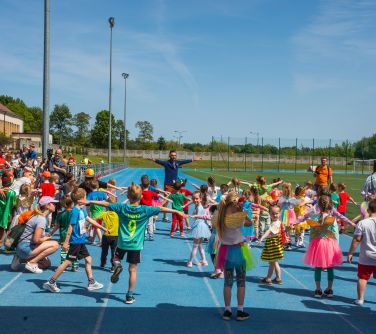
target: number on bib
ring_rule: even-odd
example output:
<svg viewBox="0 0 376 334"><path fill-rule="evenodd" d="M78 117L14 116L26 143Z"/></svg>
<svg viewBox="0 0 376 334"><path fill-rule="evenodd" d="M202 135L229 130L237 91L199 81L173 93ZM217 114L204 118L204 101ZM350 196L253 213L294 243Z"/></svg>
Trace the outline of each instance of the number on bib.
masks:
<svg viewBox="0 0 376 334"><path fill-rule="evenodd" d="M136 220L130 220L128 224L128 229L130 232L130 237L131 239L134 235L136 231L137 225Z"/></svg>

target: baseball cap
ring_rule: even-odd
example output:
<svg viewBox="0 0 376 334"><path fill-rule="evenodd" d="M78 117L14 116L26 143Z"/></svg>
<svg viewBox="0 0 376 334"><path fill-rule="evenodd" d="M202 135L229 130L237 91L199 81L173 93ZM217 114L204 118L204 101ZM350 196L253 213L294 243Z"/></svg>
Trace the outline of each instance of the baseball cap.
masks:
<svg viewBox="0 0 376 334"><path fill-rule="evenodd" d="M44 196L40 198L39 203L40 206L44 206L50 203L55 203L59 202L52 197L50 196Z"/></svg>
<svg viewBox="0 0 376 334"><path fill-rule="evenodd" d="M95 174L93 169L89 168L85 170L85 175L91 177L89 176L94 176L94 174Z"/></svg>
<svg viewBox="0 0 376 334"><path fill-rule="evenodd" d="M43 171L45 172L41 173L41 176L45 178L50 178L51 177L51 173L48 171Z"/></svg>

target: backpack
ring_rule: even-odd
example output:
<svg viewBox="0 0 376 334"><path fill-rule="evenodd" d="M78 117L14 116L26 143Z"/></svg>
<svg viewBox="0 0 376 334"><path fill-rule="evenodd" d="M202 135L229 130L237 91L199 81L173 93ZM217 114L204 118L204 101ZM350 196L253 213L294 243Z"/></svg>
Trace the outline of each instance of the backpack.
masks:
<svg viewBox="0 0 376 334"><path fill-rule="evenodd" d="M5 248L7 251L11 251L15 250L18 244L21 240L25 239L35 232L33 232L27 236L22 239L21 238L21 237L24 232L26 228L26 224L27 222L31 217L25 222L17 225L12 228L6 238L4 244Z"/></svg>

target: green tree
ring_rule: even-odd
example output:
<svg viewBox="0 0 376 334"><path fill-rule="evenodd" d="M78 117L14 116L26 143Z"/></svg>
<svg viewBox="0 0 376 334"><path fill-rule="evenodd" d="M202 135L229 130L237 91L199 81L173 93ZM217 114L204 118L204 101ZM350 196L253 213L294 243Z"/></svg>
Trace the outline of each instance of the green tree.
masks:
<svg viewBox="0 0 376 334"><path fill-rule="evenodd" d="M166 150L167 146L167 144L165 138L161 136L162 137L159 137L157 141L159 151L160 150Z"/></svg>
<svg viewBox="0 0 376 334"><path fill-rule="evenodd" d="M59 138L59 145L61 145L63 141L69 138L72 132L71 125L73 125L73 118L68 106L65 104L59 105L55 104L53 112L50 115L50 127L51 133L55 136Z"/></svg>
<svg viewBox="0 0 376 334"><path fill-rule="evenodd" d="M81 112L74 115L72 124L77 128L77 130L75 134L75 144L82 145L80 146L85 146L88 144L88 140L90 136L89 127L90 129L90 121L91 117L88 113Z"/></svg>
<svg viewBox="0 0 376 334"><path fill-rule="evenodd" d="M147 121L138 121L137 123L136 121L135 127L139 129L139 133L137 139L139 141L142 143L145 143L153 141L153 127L151 123Z"/></svg>
<svg viewBox="0 0 376 334"><path fill-rule="evenodd" d="M109 111L103 110L96 114L96 118L94 126L91 132L91 142L95 147L100 148L108 148L109 126ZM116 122L113 114L111 114L112 128L111 135L112 137L112 148L115 148L116 143L113 139L116 138L115 128L116 126Z"/></svg>

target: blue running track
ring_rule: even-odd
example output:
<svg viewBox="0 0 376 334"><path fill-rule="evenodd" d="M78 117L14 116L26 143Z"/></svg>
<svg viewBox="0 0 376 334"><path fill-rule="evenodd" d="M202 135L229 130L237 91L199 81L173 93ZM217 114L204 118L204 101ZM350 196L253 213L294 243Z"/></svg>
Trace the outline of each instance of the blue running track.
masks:
<svg viewBox="0 0 376 334"><path fill-rule="evenodd" d="M372 278L367 286L366 302L362 308L351 303L356 297L357 265L345 263L335 270L334 299L313 299L314 281L312 268L305 266L302 261L304 248L285 253L285 259L281 262L283 285L264 286L259 283L266 273L268 265L260 261L258 267L248 273L245 306L250 315L249 321L239 322L234 320L227 322L220 319L223 303L222 293L223 279L212 280L208 276L213 271L213 266L187 268L185 265L191 249L191 240L179 237L169 238L169 223L157 222L156 241L146 241L142 256L142 262L139 266L135 293L136 301L132 306L124 303L128 275L125 269L117 284L111 284L109 268L102 271L99 267L100 248L92 245L87 246L93 258L94 278L104 284L104 289L90 292L86 290L87 281L82 261L78 273L68 271L61 276L58 282L61 292L56 295L42 290L42 285L52 274L54 267L38 275L26 272L11 272L9 265L12 259L11 255L0 254L0 333L65 333L187 333L305 333L359 333L376 333L376 282ZM163 184L163 169L128 169L112 175L120 186L128 185L132 181L139 182L141 174L146 174ZM351 240L349 236L341 236L340 244L346 257ZM51 257L53 265L59 265L59 251ZM253 252L259 259L262 248L254 247ZM326 274L323 272L323 288L326 287ZM233 304L235 313L236 300L235 284ZM201 182L188 176L189 181Z"/></svg>

